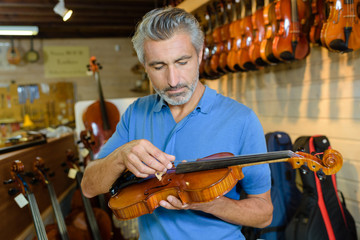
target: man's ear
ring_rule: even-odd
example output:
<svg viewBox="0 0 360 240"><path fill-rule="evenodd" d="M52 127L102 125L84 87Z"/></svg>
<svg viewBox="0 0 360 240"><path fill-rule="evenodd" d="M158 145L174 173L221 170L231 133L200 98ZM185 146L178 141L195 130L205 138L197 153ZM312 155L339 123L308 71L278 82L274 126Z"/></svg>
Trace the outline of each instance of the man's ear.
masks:
<svg viewBox="0 0 360 240"><path fill-rule="evenodd" d="M204 44L203 44L201 49L198 55L198 59L199 65L201 63L204 50Z"/></svg>

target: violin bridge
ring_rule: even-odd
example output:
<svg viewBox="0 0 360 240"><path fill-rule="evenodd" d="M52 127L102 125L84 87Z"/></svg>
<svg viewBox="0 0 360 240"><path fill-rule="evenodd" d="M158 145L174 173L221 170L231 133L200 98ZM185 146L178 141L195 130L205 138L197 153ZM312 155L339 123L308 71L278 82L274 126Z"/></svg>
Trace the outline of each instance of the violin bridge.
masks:
<svg viewBox="0 0 360 240"><path fill-rule="evenodd" d="M162 180L162 176L167 172L165 171L163 172L156 172L155 174L156 178L160 181Z"/></svg>

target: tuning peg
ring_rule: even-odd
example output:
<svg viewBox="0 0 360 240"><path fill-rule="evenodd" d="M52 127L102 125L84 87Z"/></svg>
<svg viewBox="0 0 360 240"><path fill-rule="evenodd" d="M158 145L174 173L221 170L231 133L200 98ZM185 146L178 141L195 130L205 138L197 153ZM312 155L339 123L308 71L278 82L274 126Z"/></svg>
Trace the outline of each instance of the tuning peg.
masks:
<svg viewBox="0 0 360 240"><path fill-rule="evenodd" d="M305 149L302 147L300 147L296 150L300 152L305 152Z"/></svg>
<svg viewBox="0 0 360 240"><path fill-rule="evenodd" d="M69 168L65 168L67 169L64 169L64 171L67 175L69 172Z"/></svg>
<svg viewBox="0 0 360 240"><path fill-rule="evenodd" d="M19 191L19 190L15 188L11 188L8 190L8 194L12 196L18 193Z"/></svg>
<svg viewBox="0 0 360 240"><path fill-rule="evenodd" d="M80 166L84 166L84 163L83 162L79 162L78 165Z"/></svg>
<svg viewBox="0 0 360 240"><path fill-rule="evenodd" d="M61 165L62 167L66 167L67 163L66 162L62 162Z"/></svg>
<svg viewBox="0 0 360 240"><path fill-rule="evenodd" d="M3 184L10 184L14 182L14 180L13 179L9 179L4 181L3 180Z"/></svg>
<svg viewBox="0 0 360 240"><path fill-rule="evenodd" d="M321 168L320 170L316 172L317 176L319 179L321 181L326 179L326 175L322 170Z"/></svg>
<svg viewBox="0 0 360 240"><path fill-rule="evenodd" d="M300 166L300 172L304 175L308 174L308 169L306 169L306 168L302 166L301 168Z"/></svg>
<svg viewBox="0 0 360 240"><path fill-rule="evenodd" d="M52 172L48 174L50 178L51 177L54 177L55 176L55 172Z"/></svg>

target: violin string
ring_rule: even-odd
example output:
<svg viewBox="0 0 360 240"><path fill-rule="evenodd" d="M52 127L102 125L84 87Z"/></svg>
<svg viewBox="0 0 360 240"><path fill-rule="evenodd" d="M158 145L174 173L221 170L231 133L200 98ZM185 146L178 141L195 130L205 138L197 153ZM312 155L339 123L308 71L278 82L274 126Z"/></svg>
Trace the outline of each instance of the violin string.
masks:
<svg viewBox="0 0 360 240"><path fill-rule="evenodd" d="M38 235L38 239L41 240L47 240L46 232L43 221L42 220L39 209L37 205L35 197L33 194L34 193L28 193L27 195L29 203L30 209L31 210L34 221L35 228Z"/></svg>

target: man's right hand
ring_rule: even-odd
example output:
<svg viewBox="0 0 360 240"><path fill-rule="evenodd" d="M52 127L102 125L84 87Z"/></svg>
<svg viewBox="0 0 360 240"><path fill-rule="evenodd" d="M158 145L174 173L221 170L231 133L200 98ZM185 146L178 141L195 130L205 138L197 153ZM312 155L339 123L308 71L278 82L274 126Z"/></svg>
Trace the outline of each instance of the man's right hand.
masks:
<svg viewBox="0 0 360 240"><path fill-rule="evenodd" d="M135 176L143 178L147 178L150 174L154 174L157 172L163 172L173 167L171 162L175 160L175 156L167 154L163 152L153 145L150 141L143 139L140 140L134 140L119 147L116 151L119 156L118 157L129 171L131 171Z"/></svg>

